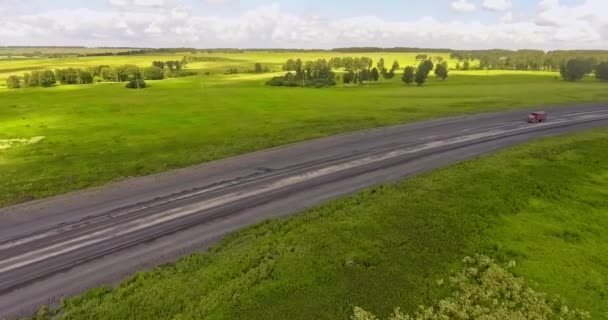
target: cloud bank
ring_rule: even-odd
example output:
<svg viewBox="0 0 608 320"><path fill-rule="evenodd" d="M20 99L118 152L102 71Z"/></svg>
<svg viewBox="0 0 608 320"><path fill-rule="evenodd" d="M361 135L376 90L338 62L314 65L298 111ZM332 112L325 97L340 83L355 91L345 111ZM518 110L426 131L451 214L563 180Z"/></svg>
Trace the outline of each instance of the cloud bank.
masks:
<svg viewBox="0 0 608 320"><path fill-rule="evenodd" d="M486 0L477 2L486 13L501 15L493 22L459 20L459 14L449 20L436 18L431 16L409 17L396 21L388 20L373 14L338 18L303 12L290 12L277 3L257 7L230 17L216 15L212 12L203 13L171 0L109 0L107 8L100 10L81 8L57 9L34 14L10 14L10 7L3 10L3 18L0 22L0 43L8 45L75 45L98 46L175 47L181 46L202 48L219 47L263 48L326 48L352 46L378 46L387 47L402 46L468 48L528 48L551 49L569 48L608 49L608 4L607 0L585 0L581 5L567 6L556 0L539 0L534 15L523 18L515 18L510 0ZM469 12L477 9L475 0L456 0L451 3L451 10L459 12ZM200 0L215 6L227 5L228 0Z"/></svg>

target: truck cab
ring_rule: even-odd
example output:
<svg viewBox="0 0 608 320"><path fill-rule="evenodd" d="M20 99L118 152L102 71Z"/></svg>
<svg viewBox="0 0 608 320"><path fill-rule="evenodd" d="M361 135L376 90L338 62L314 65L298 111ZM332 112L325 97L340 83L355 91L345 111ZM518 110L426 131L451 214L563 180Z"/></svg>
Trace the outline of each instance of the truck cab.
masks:
<svg viewBox="0 0 608 320"><path fill-rule="evenodd" d="M546 112L542 111L538 111L536 112L532 112L528 117L528 122L531 123L537 123L546 122L547 116Z"/></svg>

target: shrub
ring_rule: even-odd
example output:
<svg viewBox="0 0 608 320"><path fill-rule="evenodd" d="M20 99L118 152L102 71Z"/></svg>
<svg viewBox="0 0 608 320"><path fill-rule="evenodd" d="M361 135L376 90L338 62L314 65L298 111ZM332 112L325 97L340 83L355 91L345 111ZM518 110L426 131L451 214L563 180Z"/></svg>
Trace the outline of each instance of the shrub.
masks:
<svg viewBox="0 0 608 320"><path fill-rule="evenodd" d="M178 78L185 77L194 76L198 75L198 72L194 71L180 70L176 70L178 71L173 71L165 73L165 76L168 78Z"/></svg>
<svg viewBox="0 0 608 320"><path fill-rule="evenodd" d="M131 80L127 83L126 88L135 89L139 89L146 88L146 82L142 79L134 79L132 80Z"/></svg>
<svg viewBox="0 0 608 320"><path fill-rule="evenodd" d="M43 87L50 87L56 84L56 80L54 72L50 70L46 70L39 73L39 85Z"/></svg>
<svg viewBox="0 0 608 320"><path fill-rule="evenodd" d="M82 70L79 70L79 83L84 84L88 84L93 83L94 79L94 78L91 72Z"/></svg>
<svg viewBox="0 0 608 320"><path fill-rule="evenodd" d="M9 89L13 89L20 88L21 86L21 77L14 75L10 76L9 76L6 81L6 84Z"/></svg>
<svg viewBox="0 0 608 320"><path fill-rule="evenodd" d="M409 85L413 84L415 77L415 71L414 67L410 66L406 66L408 67L405 67L404 72L402 77L402 81L406 84Z"/></svg>
<svg viewBox="0 0 608 320"><path fill-rule="evenodd" d="M421 306L413 316L402 313L399 309L395 310L391 320L423 320L446 319L557 319L563 320L574 319L590 319L589 313L578 310L569 309L560 299L548 299L545 294L536 292L525 284L524 280L516 277L508 271L495 263L491 258L479 255L472 258L467 257L463 261L465 265L464 269L454 274L449 280L449 284L453 291L452 295L440 301L436 302L436 306L428 307ZM351 320L368 320L377 319L374 315L360 308L356 308ZM508 267L515 266L513 261ZM437 283L442 286L443 281Z"/></svg>
<svg viewBox="0 0 608 320"><path fill-rule="evenodd" d="M160 80L164 79L164 73L162 69L156 66L150 66L152 67L147 67L142 70L143 78L146 80Z"/></svg>

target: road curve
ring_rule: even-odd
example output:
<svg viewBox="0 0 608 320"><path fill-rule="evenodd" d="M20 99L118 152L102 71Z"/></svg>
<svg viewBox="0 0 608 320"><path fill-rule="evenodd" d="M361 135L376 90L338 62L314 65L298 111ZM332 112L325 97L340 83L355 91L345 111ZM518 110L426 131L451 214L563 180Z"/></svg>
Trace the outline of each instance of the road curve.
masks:
<svg viewBox="0 0 608 320"><path fill-rule="evenodd" d="M207 248L227 233L265 219L292 214L340 195L354 192L378 183L392 181L489 152L534 138L608 125L608 105L550 109L548 123L526 124L527 111L511 111L450 118L358 132L300 143L170 172L116 183L104 187L0 209L0 318L27 315L43 304L55 304L60 297L73 295L93 286L114 283L137 270L172 260L186 253Z"/></svg>

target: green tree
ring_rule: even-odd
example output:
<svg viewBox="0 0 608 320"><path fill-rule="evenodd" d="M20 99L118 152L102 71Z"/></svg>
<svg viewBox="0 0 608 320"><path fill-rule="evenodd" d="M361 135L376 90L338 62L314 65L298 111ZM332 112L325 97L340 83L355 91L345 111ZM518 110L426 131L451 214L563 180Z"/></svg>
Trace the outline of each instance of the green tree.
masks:
<svg viewBox="0 0 608 320"><path fill-rule="evenodd" d="M149 67L143 68L142 73L144 79L147 80L160 80L164 79L164 73L162 69L156 66L153 66Z"/></svg>
<svg viewBox="0 0 608 320"><path fill-rule="evenodd" d="M385 69L385 60L384 58L380 58L378 62L377 63L377 68L378 70L382 70Z"/></svg>
<svg viewBox="0 0 608 320"><path fill-rule="evenodd" d="M343 83L347 85L354 81L355 74L354 73L352 70L349 71L343 74Z"/></svg>
<svg viewBox="0 0 608 320"><path fill-rule="evenodd" d="M393 72L400 69L400 65L398 61L396 60L395 60L392 65L391 69Z"/></svg>
<svg viewBox="0 0 608 320"><path fill-rule="evenodd" d="M31 74L28 74L24 75L24 78L27 78L27 83L26 81L27 87L36 87L40 86L40 79L41 71L32 71Z"/></svg>
<svg viewBox="0 0 608 320"><path fill-rule="evenodd" d="M408 67L405 67L404 72L402 77L402 81L406 84L409 85L413 84L415 77L415 71L414 67L410 66L406 66Z"/></svg>
<svg viewBox="0 0 608 320"><path fill-rule="evenodd" d="M463 65L462 70L469 70L471 69L470 65L470 61L469 60L465 60Z"/></svg>
<svg viewBox="0 0 608 320"><path fill-rule="evenodd" d="M257 73L263 73L263 67L261 63L255 63L254 68L254 72Z"/></svg>
<svg viewBox="0 0 608 320"><path fill-rule="evenodd" d="M441 63L437 64L435 70L435 74L439 79L444 80L448 77L448 69L446 61Z"/></svg>
<svg viewBox="0 0 608 320"><path fill-rule="evenodd" d="M371 81L376 82L379 80L379 72L377 68L373 68L371 71L370 75Z"/></svg>
<svg viewBox="0 0 608 320"><path fill-rule="evenodd" d="M39 85L43 87L50 87L56 84L56 80L54 72L50 70L46 70L39 73Z"/></svg>
<svg viewBox="0 0 608 320"><path fill-rule="evenodd" d="M118 82L118 77L116 73L116 69L112 67L102 67L100 71L100 77L105 81Z"/></svg>
<svg viewBox="0 0 608 320"><path fill-rule="evenodd" d="M84 70L77 69L79 70L78 75L79 83L82 84L88 84L93 83L94 79L93 75L91 72Z"/></svg>
<svg viewBox="0 0 608 320"><path fill-rule="evenodd" d="M21 86L21 77L14 75L12 75L8 77L6 81L6 84L9 89L13 89L20 88Z"/></svg>
<svg viewBox="0 0 608 320"><path fill-rule="evenodd" d="M580 59L573 59L566 62L566 64L562 65L560 69L560 73L564 80L574 82L583 79L588 72L588 65L587 61Z"/></svg>
<svg viewBox="0 0 608 320"><path fill-rule="evenodd" d="M419 65L417 69L414 81L415 81L418 86L422 86L425 83L429 73L433 70L434 66L433 62L429 60L423 60Z"/></svg>
<svg viewBox="0 0 608 320"><path fill-rule="evenodd" d="M595 75L596 73L596 78L597 78L602 81L608 81L608 62L602 62L596 66Z"/></svg>

